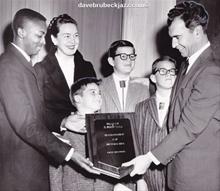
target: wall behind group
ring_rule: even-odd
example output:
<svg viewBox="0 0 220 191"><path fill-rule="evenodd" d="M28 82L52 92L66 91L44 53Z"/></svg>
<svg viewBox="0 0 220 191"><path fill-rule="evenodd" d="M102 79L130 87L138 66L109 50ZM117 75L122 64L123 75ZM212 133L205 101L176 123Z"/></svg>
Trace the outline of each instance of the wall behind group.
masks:
<svg viewBox="0 0 220 191"><path fill-rule="evenodd" d="M67 13L75 19L77 20L80 37L80 45L79 49L82 53L85 59L91 61L93 64L98 76L100 77L108 75L109 69L106 60L105 53L112 42L121 38L122 13L122 9L111 7L107 8L104 7L103 3L108 4L111 2L114 3L119 3L123 0L0 0L0 16L1 20L0 25L0 54L4 51L7 45L12 39L12 32L10 26L14 15L19 9L24 8L29 8L37 11L44 15L47 19L47 25L52 18L61 14ZM46 53L45 49L42 49L38 56L34 60L35 62L40 60L44 57Z"/></svg>
<svg viewBox="0 0 220 191"><path fill-rule="evenodd" d="M60 14L67 13L78 21L78 26L80 37L80 45L79 49L82 53L85 59L92 62L97 73L98 77L104 77L110 74L112 69L107 62L107 56L106 52L113 41L120 39L130 40L135 46L137 55L136 65L132 75L137 77L142 76L147 76L151 71L151 67L152 63L158 56L166 54L178 59L180 54L171 48L170 39L167 32L166 22L169 9L173 7L176 3L182 2L182 0L101 0L18 0L0 0L0 16L1 20L0 25L0 54L4 51L7 44L12 38L10 24L16 11L22 8L30 8L40 12L47 18L47 25L54 16L58 16ZM210 14L210 24L208 33L218 55L220 55L220 12L217 10L220 2L219 0L214 0L210 1L206 0L194 0L204 4ZM35 59L35 61L39 61L47 54L44 48Z"/></svg>

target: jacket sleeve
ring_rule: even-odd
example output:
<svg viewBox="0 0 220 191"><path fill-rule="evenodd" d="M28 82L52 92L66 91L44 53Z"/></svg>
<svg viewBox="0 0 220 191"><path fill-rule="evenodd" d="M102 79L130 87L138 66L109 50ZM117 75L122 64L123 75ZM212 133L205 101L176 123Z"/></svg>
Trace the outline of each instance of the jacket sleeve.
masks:
<svg viewBox="0 0 220 191"><path fill-rule="evenodd" d="M1 72L0 79L0 99L3 106L4 112L7 118L9 125L17 136L24 142L45 155L47 157L52 157L56 162L61 163L65 158L71 147L65 144L59 140L52 134L49 131L45 126L43 120L42 114L43 110L43 105L41 104L39 95L32 95L35 94L39 94L34 76L30 71L26 76L25 72L26 68L19 67L15 67L12 65L6 67L2 64L0 68Z"/></svg>
<svg viewBox="0 0 220 191"><path fill-rule="evenodd" d="M168 136L156 147L151 151L154 155L161 163L166 164L179 152L183 149L189 144L198 139L201 134L208 128L215 128L209 126L210 120L215 120L215 116L218 116L220 111L220 67L215 65L208 65L197 77L193 83L192 88L188 89L186 88L181 89L180 95L178 95L179 102L184 99L187 99L185 105L181 109L181 113L179 121Z"/></svg>

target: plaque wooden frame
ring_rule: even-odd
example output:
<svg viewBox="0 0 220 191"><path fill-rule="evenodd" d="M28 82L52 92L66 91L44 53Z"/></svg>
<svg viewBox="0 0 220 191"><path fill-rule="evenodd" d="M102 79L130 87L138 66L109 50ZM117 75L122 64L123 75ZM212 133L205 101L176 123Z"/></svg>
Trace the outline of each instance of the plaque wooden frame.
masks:
<svg viewBox="0 0 220 191"><path fill-rule="evenodd" d="M87 114L86 119L87 137L89 158L94 163L94 168L100 171L100 173L119 179L129 174L133 168L133 166L127 167L121 167L121 164L128 161L132 159L136 156L140 154L139 148L139 144L137 136L137 130L135 127L135 115L134 111L129 113L107 113Z"/></svg>

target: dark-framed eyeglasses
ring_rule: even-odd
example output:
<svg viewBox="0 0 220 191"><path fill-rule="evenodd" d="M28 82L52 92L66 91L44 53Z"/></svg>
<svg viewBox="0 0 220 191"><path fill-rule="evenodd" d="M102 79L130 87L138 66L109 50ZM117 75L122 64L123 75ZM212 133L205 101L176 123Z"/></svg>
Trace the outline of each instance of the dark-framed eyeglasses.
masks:
<svg viewBox="0 0 220 191"><path fill-rule="evenodd" d="M173 68L168 70L164 68L159 68L157 69L156 69L154 73L160 72L158 73L161 75L165 75L170 74L171 76L175 76L177 73L177 69Z"/></svg>
<svg viewBox="0 0 220 191"><path fill-rule="evenodd" d="M132 62L133 61L135 60L137 55L136 54L132 54L120 53L121 54L116 54L115 57L118 56L120 56L120 59L123 60L127 60L129 56L129 58Z"/></svg>

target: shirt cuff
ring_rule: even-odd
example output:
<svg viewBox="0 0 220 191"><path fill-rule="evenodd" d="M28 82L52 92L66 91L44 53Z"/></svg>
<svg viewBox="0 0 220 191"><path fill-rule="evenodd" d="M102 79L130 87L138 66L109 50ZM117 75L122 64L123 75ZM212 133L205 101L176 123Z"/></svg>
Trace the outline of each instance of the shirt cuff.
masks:
<svg viewBox="0 0 220 191"><path fill-rule="evenodd" d="M71 158L74 152L74 148L71 148L66 157L65 156L65 161L69 161Z"/></svg>
<svg viewBox="0 0 220 191"><path fill-rule="evenodd" d="M151 151L150 151L147 153L155 165L159 165L160 163L160 161L153 155Z"/></svg>

